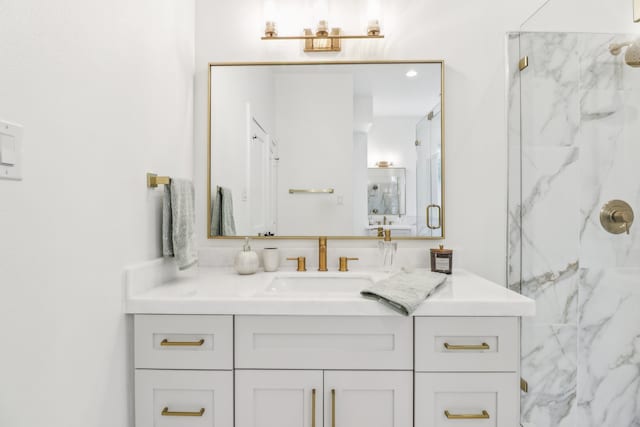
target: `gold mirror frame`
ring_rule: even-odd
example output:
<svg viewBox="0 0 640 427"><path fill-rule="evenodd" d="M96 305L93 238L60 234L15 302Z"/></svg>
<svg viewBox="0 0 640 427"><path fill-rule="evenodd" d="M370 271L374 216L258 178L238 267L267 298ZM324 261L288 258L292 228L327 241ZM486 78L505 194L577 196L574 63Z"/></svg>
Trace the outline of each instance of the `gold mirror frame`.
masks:
<svg viewBox="0 0 640 427"><path fill-rule="evenodd" d="M441 222L442 236L436 237L420 237L416 236L404 237L394 237L394 240L443 240L445 236L445 140L445 60L383 60L379 61L371 60L362 61L310 61L288 62L209 62L208 68L207 127L207 199L206 216L207 239L242 239L248 237L252 239L267 240L316 240L319 236L212 236L211 231L211 128L211 85L212 67L217 66L301 65L362 64L405 64L409 63L422 64L440 64L441 68L441 194ZM377 236L325 236L329 239L340 240L379 240Z"/></svg>

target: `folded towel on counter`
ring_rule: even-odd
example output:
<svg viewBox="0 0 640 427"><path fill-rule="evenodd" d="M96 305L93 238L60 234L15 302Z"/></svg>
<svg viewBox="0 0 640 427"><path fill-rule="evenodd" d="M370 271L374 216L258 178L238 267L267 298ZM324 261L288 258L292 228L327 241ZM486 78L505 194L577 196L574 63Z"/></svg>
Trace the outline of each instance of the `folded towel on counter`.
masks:
<svg viewBox="0 0 640 427"><path fill-rule="evenodd" d="M415 311L423 301L433 293L437 287L444 283L448 276L444 274L427 271L419 272L402 272L394 274L387 278L379 281L368 288L361 291L361 295L365 297L375 299L397 311L405 315L409 315Z"/></svg>
<svg viewBox="0 0 640 427"><path fill-rule="evenodd" d="M197 261L197 252L195 226L194 187L190 180L172 179L170 184L165 186L163 201L163 215L162 228L163 256L175 256L177 265L181 271L194 265Z"/></svg>
<svg viewBox="0 0 640 427"><path fill-rule="evenodd" d="M222 187L217 187L215 194L212 208L211 231L213 236L236 236L235 223L233 209L232 194L230 189Z"/></svg>

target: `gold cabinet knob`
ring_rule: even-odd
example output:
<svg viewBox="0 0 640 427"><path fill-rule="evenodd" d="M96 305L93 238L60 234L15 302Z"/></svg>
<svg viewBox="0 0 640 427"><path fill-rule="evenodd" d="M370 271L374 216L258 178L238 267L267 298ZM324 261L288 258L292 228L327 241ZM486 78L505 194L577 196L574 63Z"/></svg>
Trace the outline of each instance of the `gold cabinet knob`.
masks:
<svg viewBox="0 0 640 427"><path fill-rule="evenodd" d="M288 260L292 260L297 261L297 270L298 272L302 272L307 271L306 268L306 258L302 256L300 257L291 257L286 259Z"/></svg>
<svg viewBox="0 0 640 427"><path fill-rule="evenodd" d="M339 260L339 270L340 272L344 272L348 271L348 261L355 261L360 259L358 258L340 257Z"/></svg>

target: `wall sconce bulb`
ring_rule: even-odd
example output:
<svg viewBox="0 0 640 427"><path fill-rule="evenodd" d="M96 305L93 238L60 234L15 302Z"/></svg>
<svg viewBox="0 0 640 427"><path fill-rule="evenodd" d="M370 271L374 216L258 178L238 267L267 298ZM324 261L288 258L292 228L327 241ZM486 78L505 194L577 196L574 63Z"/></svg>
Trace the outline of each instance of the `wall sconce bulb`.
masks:
<svg viewBox="0 0 640 427"><path fill-rule="evenodd" d="M317 27L316 34L317 37L327 37L329 34L328 30L329 32L328 24L326 20L320 20Z"/></svg>
<svg viewBox="0 0 640 427"><path fill-rule="evenodd" d="M375 20L371 20L368 22L367 33L368 36L379 36L380 34L380 27L379 22L376 18Z"/></svg>
<svg viewBox="0 0 640 427"><path fill-rule="evenodd" d="M277 35L277 30L276 23L273 21L266 21L265 26L265 37L276 37Z"/></svg>

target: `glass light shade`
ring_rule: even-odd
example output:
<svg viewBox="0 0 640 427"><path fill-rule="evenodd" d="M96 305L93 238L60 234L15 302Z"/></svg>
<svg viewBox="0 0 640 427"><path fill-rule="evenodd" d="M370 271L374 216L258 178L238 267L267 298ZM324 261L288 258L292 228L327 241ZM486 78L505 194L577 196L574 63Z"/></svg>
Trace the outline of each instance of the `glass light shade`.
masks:
<svg viewBox="0 0 640 427"><path fill-rule="evenodd" d="M263 17L265 22L277 22L277 11L276 4L275 0L264 0L263 7Z"/></svg>

